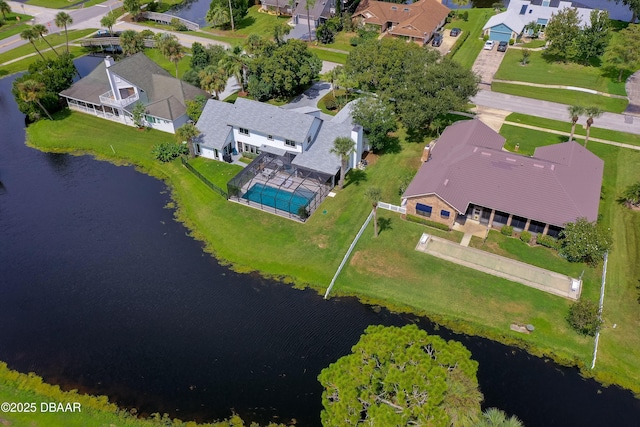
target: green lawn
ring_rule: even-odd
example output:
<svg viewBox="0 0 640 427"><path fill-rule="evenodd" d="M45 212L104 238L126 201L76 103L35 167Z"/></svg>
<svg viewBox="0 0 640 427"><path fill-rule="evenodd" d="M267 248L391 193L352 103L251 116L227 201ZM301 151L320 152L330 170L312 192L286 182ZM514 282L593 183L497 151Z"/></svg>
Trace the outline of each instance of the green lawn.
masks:
<svg viewBox="0 0 640 427"><path fill-rule="evenodd" d="M489 18L496 13L494 10L489 8L473 8L467 10L469 14L468 22L460 19L454 19L444 27L448 29L456 27L460 28L464 31L469 32L469 36L464 43L455 53L452 58L456 60L466 68L471 69L479 53L482 49L484 42L482 39L482 28Z"/></svg>
<svg viewBox="0 0 640 427"><path fill-rule="evenodd" d="M346 64L347 59L348 55L331 51L325 50L318 46L310 45L309 47L311 48L313 53L314 53L323 61L327 61L336 63L341 64Z"/></svg>
<svg viewBox="0 0 640 427"><path fill-rule="evenodd" d="M569 137L554 134L542 131L532 130L511 125L504 123L500 130L500 134L506 138L506 142L504 148L510 151L515 151L516 144L519 144L518 153L531 156L534 152L535 148L539 146L545 146L567 141Z"/></svg>
<svg viewBox="0 0 640 427"><path fill-rule="evenodd" d="M152 49L145 49L145 55L154 61L173 76L175 77L176 71L175 64L167 59L160 53L158 49L154 48ZM190 69L190 64L191 56L185 55L178 63L178 77L181 78L186 71Z"/></svg>
<svg viewBox="0 0 640 427"><path fill-rule="evenodd" d="M546 45L546 40L534 39L530 41L519 45L520 46L524 48L535 49L533 48L538 48L542 47Z"/></svg>
<svg viewBox="0 0 640 427"><path fill-rule="evenodd" d="M509 48L494 78L501 80L509 80L554 85L574 86L596 90L602 92L626 96L624 82L618 83L616 80L617 76L608 76L601 67L586 66L573 63L549 62L543 57L543 51L531 51L529 64L525 66L520 65L523 51ZM577 92L580 97L587 94ZM531 88L537 91L539 88Z"/></svg>
<svg viewBox="0 0 640 427"><path fill-rule="evenodd" d="M206 28L206 31L213 35L225 37L237 38L238 37L245 38L252 34L257 34L268 39L273 39L273 29L277 23L286 23L291 19L290 17L273 15L259 11L261 7L257 5L249 8L248 14L241 20L235 23L235 31L227 30L222 30L218 28Z"/></svg>
<svg viewBox="0 0 640 427"><path fill-rule="evenodd" d="M232 46L242 46L246 40L246 38L242 36L238 36L234 37L217 35L210 33L206 28L199 31L185 31L184 33L199 37L205 38L222 42L230 44ZM148 26L154 23L148 22L143 23ZM161 26L166 27L167 26Z"/></svg>
<svg viewBox="0 0 640 427"><path fill-rule="evenodd" d="M351 46L350 39L358 35L354 32L340 32L336 34L334 42L329 44L321 44L318 46L325 47L344 51L349 52L353 50L354 46ZM315 35L314 38L315 41Z"/></svg>
<svg viewBox="0 0 640 427"><path fill-rule="evenodd" d="M572 124L568 121L560 121L525 115L517 113L513 113L506 117L507 121L535 126L570 133ZM623 143L633 145L640 145L640 135L603 129L592 126L590 134L591 138L600 138L605 140ZM578 122L575 131L575 135L586 135L585 123L585 119L581 118ZM597 125L599 119L595 118L594 124Z"/></svg>
<svg viewBox="0 0 640 427"><path fill-rule="evenodd" d="M620 113L624 111L628 103L627 99L621 99L611 98L604 96L569 90L534 87L496 82L492 82L492 91L497 92L560 103L568 105L591 105L596 106L605 111L616 113Z"/></svg>
<svg viewBox="0 0 640 427"><path fill-rule="evenodd" d="M4 53L0 54L0 64L31 54L37 54L31 42ZM65 36L64 32L49 35L45 37L55 49L61 52L65 50L65 46L56 47L56 46L65 44ZM68 34L69 36L69 41L75 40L86 36L95 32L95 29L84 29L82 30L69 30ZM42 51L50 47L41 39L35 42L37 48Z"/></svg>
<svg viewBox="0 0 640 427"><path fill-rule="evenodd" d="M27 27L27 22L33 18L32 16L15 13L7 13L5 23L0 28L0 40L7 38L19 33Z"/></svg>

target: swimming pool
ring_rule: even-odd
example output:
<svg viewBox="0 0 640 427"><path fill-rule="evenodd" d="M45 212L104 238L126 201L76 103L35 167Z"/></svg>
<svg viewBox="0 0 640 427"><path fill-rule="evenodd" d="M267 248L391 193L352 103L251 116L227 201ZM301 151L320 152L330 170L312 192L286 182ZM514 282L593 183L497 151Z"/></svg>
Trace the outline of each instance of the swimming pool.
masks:
<svg viewBox="0 0 640 427"><path fill-rule="evenodd" d="M298 209L302 206L307 206L316 194L308 190L297 190L292 192L276 188L260 183L256 183L241 197L243 198L258 203L276 208L297 215Z"/></svg>

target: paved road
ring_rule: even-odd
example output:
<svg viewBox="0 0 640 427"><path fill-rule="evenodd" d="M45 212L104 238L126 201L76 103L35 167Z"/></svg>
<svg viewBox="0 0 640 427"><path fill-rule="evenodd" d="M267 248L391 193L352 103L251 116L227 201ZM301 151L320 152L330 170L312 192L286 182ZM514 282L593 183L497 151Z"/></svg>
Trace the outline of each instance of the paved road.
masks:
<svg viewBox="0 0 640 427"><path fill-rule="evenodd" d="M72 18L74 22L68 29L76 29L101 28L100 22L101 18L111 10L121 6L123 2L116 0L110 0L103 3L86 8L71 10L65 10ZM36 23L46 25L50 33L57 33L64 30L57 27L54 22L55 16L61 10L41 7L24 4L13 1L7 2L13 11L30 15L34 17L30 23ZM0 54L29 42L25 40L22 40L19 34L2 40L0 47Z"/></svg>
<svg viewBox="0 0 640 427"><path fill-rule="evenodd" d="M567 111L568 105L545 101L538 100L483 90L480 90L476 96L470 100L477 105L483 106L545 118L564 121L568 121L569 119ZM640 118L628 115L609 113L605 113L600 117L595 119L594 126L600 128L619 131L636 134L640 134ZM582 117L578 123L584 123L587 119Z"/></svg>
<svg viewBox="0 0 640 427"><path fill-rule="evenodd" d="M331 91L331 85L327 82L316 82L308 89L302 94L297 97L289 103L282 107L288 109L298 108L303 107L311 107L316 108L319 100Z"/></svg>

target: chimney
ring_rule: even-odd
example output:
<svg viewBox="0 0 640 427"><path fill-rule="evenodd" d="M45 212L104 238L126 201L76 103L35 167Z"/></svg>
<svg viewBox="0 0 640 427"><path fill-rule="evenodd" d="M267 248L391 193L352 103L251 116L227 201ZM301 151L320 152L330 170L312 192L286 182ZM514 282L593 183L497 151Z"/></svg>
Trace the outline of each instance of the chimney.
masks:
<svg viewBox="0 0 640 427"><path fill-rule="evenodd" d="M108 68L113 65L115 63L112 57L110 56L106 56L104 60L106 67Z"/></svg>
<svg viewBox="0 0 640 427"><path fill-rule="evenodd" d="M421 158L421 162L426 162L429 160L431 151L431 143L430 143L424 148L423 153Z"/></svg>

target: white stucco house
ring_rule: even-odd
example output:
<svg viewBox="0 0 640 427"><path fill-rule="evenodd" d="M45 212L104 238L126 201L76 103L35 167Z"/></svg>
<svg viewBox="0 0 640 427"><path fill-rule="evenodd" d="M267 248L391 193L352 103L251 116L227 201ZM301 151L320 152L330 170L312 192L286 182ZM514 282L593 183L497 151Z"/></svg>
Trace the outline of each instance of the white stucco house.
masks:
<svg viewBox="0 0 640 427"><path fill-rule="evenodd" d="M511 39L515 39L522 34L526 25L533 22L541 26L542 32L550 20L552 15L566 8L576 8L581 22L582 27L590 22L590 14L593 9L585 5L572 1L550 0L511 0L506 11L491 17L483 28L484 35L489 37L489 40L500 41L508 41Z"/></svg>
<svg viewBox="0 0 640 427"><path fill-rule="evenodd" d="M144 125L159 130L172 133L188 121L186 101L194 98L199 95L210 97L206 92L174 77L142 53L139 53L116 62L109 56L90 73L67 89L60 93L61 97L65 98L70 109L98 116L110 120L133 126L132 111L137 103L141 103L145 106Z"/></svg>

